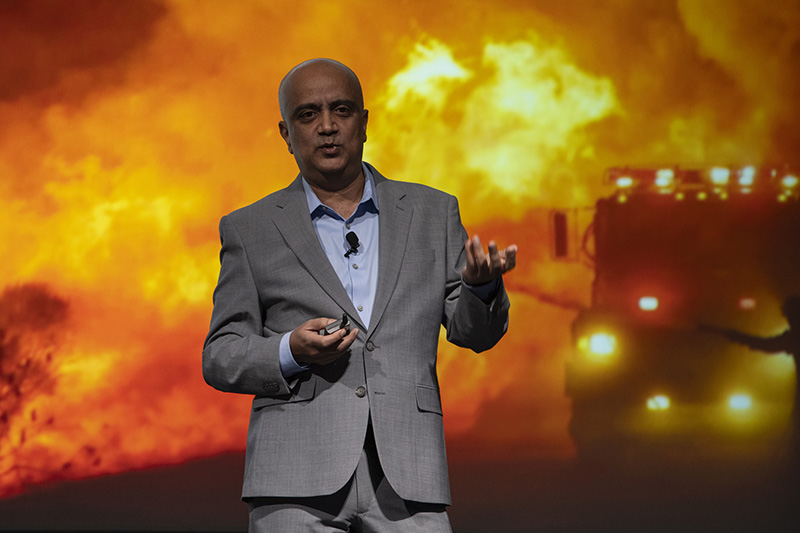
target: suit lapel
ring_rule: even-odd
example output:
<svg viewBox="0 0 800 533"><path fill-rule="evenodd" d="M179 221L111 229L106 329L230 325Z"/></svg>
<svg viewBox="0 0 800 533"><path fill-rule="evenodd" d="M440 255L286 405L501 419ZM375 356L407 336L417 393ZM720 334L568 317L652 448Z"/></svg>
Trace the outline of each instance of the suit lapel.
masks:
<svg viewBox="0 0 800 533"><path fill-rule="evenodd" d="M389 181L370 166L375 181L380 213L379 218L379 268L376 293L372 314L370 320L370 333L375 330L382 316L395 289L405 253L413 210L403 191L399 190L394 183Z"/></svg>
<svg viewBox="0 0 800 533"><path fill-rule="evenodd" d="M298 259L326 293L345 311L353 318L358 320L358 314L323 250L320 244L309 215L308 206L299 175L294 182L284 190L285 194L281 195L276 201L278 212L273 221L289 247ZM364 326L360 323L360 327L364 330Z"/></svg>

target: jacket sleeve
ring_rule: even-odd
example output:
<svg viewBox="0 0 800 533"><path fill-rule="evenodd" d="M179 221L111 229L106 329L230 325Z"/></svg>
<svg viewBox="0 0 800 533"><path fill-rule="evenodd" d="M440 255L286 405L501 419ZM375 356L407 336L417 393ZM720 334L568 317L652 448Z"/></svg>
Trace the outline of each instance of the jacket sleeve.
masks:
<svg viewBox="0 0 800 533"><path fill-rule="evenodd" d="M448 207L447 234L447 260L448 276L445 305L445 314L443 323L447 331L447 340L453 344L480 352L490 349L504 336L508 326L510 302L501 279L499 289L492 300L486 303L461 284L461 272L466 263L465 243L468 235L461 222L457 200L452 196Z"/></svg>
<svg viewBox="0 0 800 533"><path fill-rule="evenodd" d="M220 259L221 265L219 278L213 299L214 304L209 331L203 347L203 375L206 382L220 391L259 395L278 396L290 393L289 385L280 372L279 357L280 335L265 336L264 322L265 310L261 303L244 244L234 222L227 216L220 220L220 234L221 244Z"/></svg>

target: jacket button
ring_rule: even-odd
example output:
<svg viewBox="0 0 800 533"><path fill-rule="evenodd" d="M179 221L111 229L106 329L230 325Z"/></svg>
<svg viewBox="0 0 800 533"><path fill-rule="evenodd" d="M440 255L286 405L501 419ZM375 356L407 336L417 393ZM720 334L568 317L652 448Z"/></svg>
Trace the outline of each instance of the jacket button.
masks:
<svg viewBox="0 0 800 533"><path fill-rule="evenodd" d="M373 351L375 347L373 342L368 340L365 346L368 351Z"/></svg>
<svg viewBox="0 0 800 533"><path fill-rule="evenodd" d="M366 389L364 386L360 386L356 389L355 393L357 397L362 398L366 395Z"/></svg>

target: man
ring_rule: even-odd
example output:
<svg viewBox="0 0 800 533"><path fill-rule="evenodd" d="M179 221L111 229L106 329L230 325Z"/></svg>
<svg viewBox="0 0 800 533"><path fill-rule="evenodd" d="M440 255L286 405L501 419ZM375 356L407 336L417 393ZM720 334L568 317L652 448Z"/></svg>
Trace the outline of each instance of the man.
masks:
<svg viewBox="0 0 800 533"><path fill-rule="evenodd" d="M485 253L477 236L467 240L454 197L421 185L389 181L362 160L368 115L357 76L347 67L329 59L315 59L297 65L280 84L281 133L301 172L291 185L221 219L221 268L210 328L203 352L204 378L219 390L254 395L248 435L243 496L250 506L250 531L373 531L378 532L451 531L445 509L450 502L436 359L440 324L445 326L449 341L479 351L489 349L506 333L509 303L500 276L515 266L516 245L499 251L492 242ZM323 336L319 331L343 316L353 325Z"/></svg>

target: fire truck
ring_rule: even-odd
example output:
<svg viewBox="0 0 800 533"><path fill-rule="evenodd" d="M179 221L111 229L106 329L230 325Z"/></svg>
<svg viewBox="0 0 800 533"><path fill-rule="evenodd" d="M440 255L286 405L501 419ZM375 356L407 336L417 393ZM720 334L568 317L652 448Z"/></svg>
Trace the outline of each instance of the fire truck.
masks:
<svg viewBox="0 0 800 533"><path fill-rule="evenodd" d="M580 458L602 458L640 456L773 454L779 452L789 428L796 372L791 354L768 354L737 345L703 327L710 324L768 338L782 333L788 326L780 311L783 298L800 294L800 211L798 174L786 168L728 167L692 168L625 168L609 168L605 182L614 191L597 201L592 221L572 240L568 212L554 212L555 255L569 254L570 241L594 271L590 307L580 310L572 325L573 349L566 362L566 393L572 402L571 434Z"/></svg>

